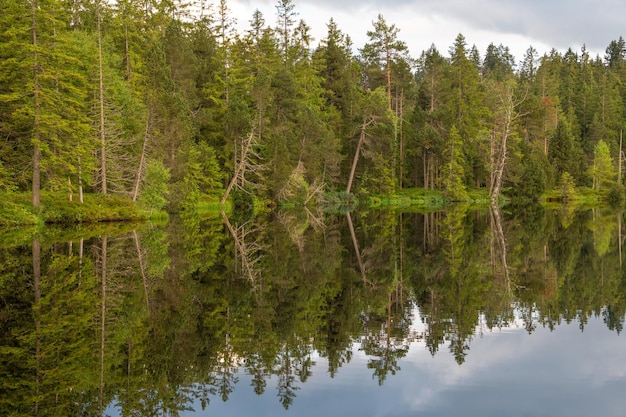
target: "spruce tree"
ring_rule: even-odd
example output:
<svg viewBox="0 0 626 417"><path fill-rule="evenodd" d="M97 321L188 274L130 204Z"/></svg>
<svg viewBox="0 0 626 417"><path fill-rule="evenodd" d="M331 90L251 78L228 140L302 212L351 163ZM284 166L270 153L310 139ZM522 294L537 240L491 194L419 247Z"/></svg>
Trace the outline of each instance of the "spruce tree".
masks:
<svg viewBox="0 0 626 417"><path fill-rule="evenodd" d="M444 164L442 170L442 183L446 196L453 201L466 201L468 198L467 188L464 181L465 176L464 167L464 157L462 149L462 139L456 127L457 126L453 126L448 136L446 146L444 152Z"/></svg>

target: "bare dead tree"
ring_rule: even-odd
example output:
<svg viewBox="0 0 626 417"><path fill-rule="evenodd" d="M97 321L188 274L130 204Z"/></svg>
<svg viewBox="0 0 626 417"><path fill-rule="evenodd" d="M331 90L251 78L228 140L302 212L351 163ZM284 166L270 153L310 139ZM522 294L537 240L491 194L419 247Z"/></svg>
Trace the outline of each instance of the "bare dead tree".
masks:
<svg viewBox="0 0 626 417"><path fill-rule="evenodd" d="M262 259L262 255L265 247L256 239L251 241L248 237L251 233L259 231L248 226L248 222L235 228L230 222L226 214L222 210L221 215L228 230L233 238L236 250L239 255L241 263L242 271L255 289L260 281L261 275L261 270L258 265Z"/></svg>
<svg viewBox="0 0 626 417"><path fill-rule="evenodd" d="M305 171L303 162L300 160L294 168L291 173L285 184L277 193L277 198L280 200L288 200L294 197L298 190L303 190L306 186L304 179L304 175Z"/></svg>
<svg viewBox="0 0 626 417"><path fill-rule="evenodd" d="M136 180L136 169L139 157L135 151L139 138L126 135L120 125L121 111L105 98L102 104L104 114L108 115L102 125L105 132L106 142L96 150L98 165L94 173L93 185L103 193L106 187L107 191L132 197L133 187ZM95 112L101 112L98 108Z"/></svg>
<svg viewBox="0 0 626 417"><path fill-rule="evenodd" d="M323 192L326 185L326 183L317 179L315 179L313 183L314 184L311 184L307 191L307 196L303 204L305 206L314 198L320 198Z"/></svg>
<svg viewBox="0 0 626 417"><path fill-rule="evenodd" d="M513 285L507 259L507 251L506 240L502 225L502 222L500 208L495 204L491 204L490 209L491 225L492 243L491 247L492 259L492 269L495 274L501 274L505 283L507 295L512 296Z"/></svg>
<svg viewBox="0 0 626 417"><path fill-rule="evenodd" d="M256 150L259 141L253 129L243 142L241 149L241 155L234 168L234 172L232 177L221 200L221 204L223 205L234 187L244 190L247 185L255 185L246 178L247 173L254 173L258 174L263 167L257 162L262 159Z"/></svg>
<svg viewBox="0 0 626 417"><path fill-rule="evenodd" d="M512 83L507 83L502 86L499 96L498 105L500 116L500 120L496 122L496 130L493 134L492 138L491 157L491 172L490 199L492 203L496 202L501 192L503 176L507 159L508 143L514 122L526 114L517 113L516 109L525 101L527 93L521 98L515 98L515 85ZM496 136L500 139L498 143L496 140Z"/></svg>

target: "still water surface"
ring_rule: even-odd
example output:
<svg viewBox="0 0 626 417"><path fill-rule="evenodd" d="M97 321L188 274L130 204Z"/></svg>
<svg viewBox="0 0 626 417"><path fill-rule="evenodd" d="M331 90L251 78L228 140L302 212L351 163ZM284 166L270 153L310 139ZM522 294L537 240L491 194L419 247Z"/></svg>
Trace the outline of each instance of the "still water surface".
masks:
<svg viewBox="0 0 626 417"><path fill-rule="evenodd" d="M371 211L337 215L306 212L278 212L248 220L224 217L172 219L168 225L107 225L77 230L52 230L37 236L7 231L0 235L0 352L0 415L223 416L623 416L626 409L626 346L622 332L626 309L626 278L622 263L623 213L606 210L529 209L503 213L498 210L474 211L458 208L445 213L403 213Z"/></svg>

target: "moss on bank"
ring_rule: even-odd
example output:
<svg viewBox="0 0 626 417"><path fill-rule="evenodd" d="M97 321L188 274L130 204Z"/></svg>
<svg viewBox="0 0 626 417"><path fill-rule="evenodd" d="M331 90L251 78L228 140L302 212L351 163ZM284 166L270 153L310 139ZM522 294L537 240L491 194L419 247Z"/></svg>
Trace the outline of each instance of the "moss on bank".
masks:
<svg viewBox="0 0 626 417"><path fill-rule="evenodd" d="M438 191L419 188L411 188L401 190L396 194L392 196L371 196L368 198L370 207L377 208L408 208L426 211L440 210L444 209L451 204L451 203L444 193ZM486 189L475 189L468 192L468 201L461 202L473 206L484 206L489 204L490 200Z"/></svg>
<svg viewBox="0 0 626 417"><path fill-rule="evenodd" d="M40 210L33 210L30 193L0 193L0 227L27 226L40 226L46 224L70 225L109 222L143 221L150 219L165 219L168 213L161 211L149 211L127 198L112 195L86 194L82 204L75 198L71 202L64 193L42 193ZM325 211L350 211L357 207L400 209L427 211L443 210L451 204L443 192L419 188L402 189L392 196L373 196L348 194L342 192L328 193L318 202ZM547 192L535 201L546 205L561 204L595 207L609 204L619 205L624 203L624 188L596 191L583 187L578 187L564 198L562 190L554 190ZM199 201L195 211L200 215L213 215L223 210L229 215L244 214L249 217L276 205L251 195L243 204L235 199L229 199L223 206L217 197L204 195ZM490 200L486 188L469 190L469 200L462 203L476 208L489 206ZM279 207L286 208L299 205L292 202L286 202ZM500 202L518 204L521 202L510 201L503 197Z"/></svg>
<svg viewBox="0 0 626 417"><path fill-rule="evenodd" d="M132 221L147 220L151 214L143 210L132 200L118 196L108 195L88 194L84 195L84 202L80 203L77 199L69 201L66 194L52 193L42 193L40 209L36 210L32 206L29 193L5 193L0 195L3 202L0 209L0 226L20 226L50 224L73 224L124 221Z"/></svg>

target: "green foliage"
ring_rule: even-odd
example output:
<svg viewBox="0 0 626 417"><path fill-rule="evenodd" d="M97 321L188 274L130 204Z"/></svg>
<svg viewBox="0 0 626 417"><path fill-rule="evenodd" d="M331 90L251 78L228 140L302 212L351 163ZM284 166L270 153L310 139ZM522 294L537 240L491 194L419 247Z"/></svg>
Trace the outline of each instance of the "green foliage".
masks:
<svg viewBox="0 0 626 417"><path fill-rule="evenodd" d="M33 214L30 204L30 196L26 194L2 194L7 201L0 213L0 225L24 225L46 223L66 224L95 223L100 222L146 220L147 215L132 200L119 196L104 196L92 194L85 194L83 204L75 199L70 201L66 193L55 193L43 192L42 197L41 210L37 215Z"/></svg>
<svg viewBox="0 0 626 417"><path fill-rule="evenodd" d="M574 179L568 172L563 172L559 184L559 188L560 198L564 201L568 201L574 199L576 195L576 187Z"/></svg>
<svg viewBox="0 0 626 417"><path fill-rule="evenodd" d="M2 194L4 201L2 205L2 209L0 211L0 226L14 226L33 225L38 224L38 220L37 216L33 214L30 208L25 204L20 204L14 201L15 200L15 196L11 194Z"/></svg>
<svg viewBox="0 0 626 417"><path fill-rule="evenodd" d="M615 170L608 145L601 139L596 145L594 151L594 158L592 167L590 169L590 174L593 180L593 189L597 190L601 190L604 186L612 184L617 174Z"/></svg>
<svg viewBox="0 0 626 417"><path fill-rule="evenodd" d="M446 195L451 201L467 201L468 195L464 180L465 174L463 163L464 162L462 148L462 143L461 138L457 129L453 127L449 135L445 153L444 154L447 162L443 165L442 180Z"/></svg>
<svg viewBox="0 0 626 417"><path fill-rule="evenodd" d="M253 216L255 208L254 200L254 196L250 190L240 190L238 189L232 193L232 211L235 218L239 221L244 221L249 219Z"/></svg>
<svg viewBox="0 0 626 417"><path fill-rule="evenodd" d="M607 199L610 205L614 207L619 207L623 205L625 198L625 194L626 190L624 186L619 184L614 184L610 189L607 196Z"/></svg>
<svg viewBox="0 0 626 417"><path fill-rule="evenodd" d="M185 167L183 179L181 183L177 184L176 189L178 195L176 201L175 208L179 206L186 210L196 210L201 194L215 195L221 191L222 183L222 174L218 164L214 149L205 143L197 145L191 144L187 154L187 163Z"/></svg>
<svg viewBox="0 0 626 417"><path fill-rule="evenodd" d="M547 176L544 170L544 166L531 155L526 160L524 164L524 168L519 182L516 186L516 196L527 199L538 200L545 191L547 187Z"/></svg>
<svg viewBox="0 0 626 417"><path fill-rule="evenodd" d="M355 195L351 193L347 193L342 191L343 192L327 192L323 194L320 205L325 212L338 213L342 213L349 212L356 208L358 204L358 201Z"/></svg>
<svg viewBox="0 0 626 417"><path fill-rule="evenodd" d="M170 174L168 169L166 169L160 161L150 160L147 164L145 178L143 182L143 186L138 200L141 205L150 211L155 210L161 210L167 203L167 195L169 194L168 185Z"/></svg>
<svg viewBox="0 0 626 417"><path fill-rule="evenodd" d="M4 168L4 167L0 160L0 192L14 191L16 188L15 182L8 170Z"/></svg>

